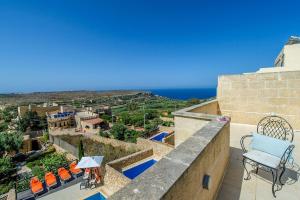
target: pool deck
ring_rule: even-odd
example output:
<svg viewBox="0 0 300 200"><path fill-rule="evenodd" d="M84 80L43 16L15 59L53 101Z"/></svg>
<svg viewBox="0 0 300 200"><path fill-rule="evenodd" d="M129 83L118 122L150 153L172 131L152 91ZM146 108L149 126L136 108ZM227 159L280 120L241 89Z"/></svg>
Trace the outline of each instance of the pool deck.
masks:
<svg viewBox="0 0 300 200"><path fill-rule="evenodd" d="M101 192L106 198L107 196L105 192L104 193L105 189L101 187L99 187L91 189L81 189L80 191L80 183L78 183L76 184L64 189L48 195L47 195L37 199L42 200L61 200L59 199L66 200L71 199L73 200L84 199L98 192Z"/></svg>

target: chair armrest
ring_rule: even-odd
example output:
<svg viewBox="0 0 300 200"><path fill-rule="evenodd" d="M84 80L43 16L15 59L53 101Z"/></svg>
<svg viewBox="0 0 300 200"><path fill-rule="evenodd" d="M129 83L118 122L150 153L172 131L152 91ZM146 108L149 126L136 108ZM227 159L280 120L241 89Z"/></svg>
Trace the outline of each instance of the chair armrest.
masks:
<svg viewBox="0 0 300 200"><path fill-rule="evenodd" d="M244 153L246 153L248 150L245 148L244 141L247 137L248 138L253 137L253 135L246 135L242 137L240 141L241 146Z"/></svg>
<svg viewBox="0 0 300 200"><path fill-rule="evenodd" d="M295 147L295 145L290 145L285 151L281 158L280 164L283 165L287 164L286 163L289 159L291 155L293 150Z"/></svg>

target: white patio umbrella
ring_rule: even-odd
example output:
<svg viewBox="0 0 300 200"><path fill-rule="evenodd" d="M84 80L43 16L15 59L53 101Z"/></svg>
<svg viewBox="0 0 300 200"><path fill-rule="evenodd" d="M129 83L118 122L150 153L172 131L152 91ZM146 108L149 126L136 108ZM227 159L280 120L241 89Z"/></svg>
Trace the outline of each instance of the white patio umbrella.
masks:
<svg viewBox="0 0 300 200"><path fill-rule="evenodd" d="M82 157L81 159L75 168L77 169L82 168L91 168L100 167L103 160L104 156L93 156L89 157Z"/></svg>

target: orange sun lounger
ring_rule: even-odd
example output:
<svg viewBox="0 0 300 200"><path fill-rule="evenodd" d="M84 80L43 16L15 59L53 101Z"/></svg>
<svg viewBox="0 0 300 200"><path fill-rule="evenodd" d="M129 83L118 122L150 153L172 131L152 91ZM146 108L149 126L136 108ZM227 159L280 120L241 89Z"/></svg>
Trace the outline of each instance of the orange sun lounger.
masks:
<svg viewBox="0 0 300 200"><path fill-rule="evenodd" d="M70 170L72 174L77 175L83 171L80 169L75 169L75 168L77 165L76 161L72 162L69 166Z"/></svg>
<svg viewBox="0 0 300 200"><path fill-rule="evenodd" d="M45 181L48 188L52 187L56 185L57 185L57 181L55 175L51 172L49 172L45 174Z"/></svg>
<svg viewBox="0 0 300 200"><path fill-rule="evenodd" d="M62 167L58 169L58 174L59 176L62 181L66 181L72 178L71 177L71 176L69 172L63 167Z"/></svg>
<svg viewBox="0 0 300 200"><path fill-rule="evenodd" d="M42 182L36 177L33 177L30 181L30 185L31 191L34 193L32 194L37 194L43 191L44 190Z"/></svg>

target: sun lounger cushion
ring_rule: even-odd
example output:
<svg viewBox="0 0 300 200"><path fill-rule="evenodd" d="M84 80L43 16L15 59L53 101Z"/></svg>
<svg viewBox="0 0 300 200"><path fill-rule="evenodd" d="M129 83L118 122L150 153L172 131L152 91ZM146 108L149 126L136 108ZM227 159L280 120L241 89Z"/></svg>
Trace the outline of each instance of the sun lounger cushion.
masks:
<svg viewBox="0 0 300 200"><path fill-rule="evenodd" d="M81 169L77 169L75 168L77 164L75 163L77 162L72 162L69 167L70 167L70 170L72 174L78 174L82 172Z"/></svg>
<svg viewBox="0 0 300 200"><path fill-rule="evenodd" d="M61 179L61 180L65 181L70 179L71 177L71 176L68 171L64 168L59 168L58 170L58 174Z"/></svg>
<svg viewBox="0 0 300 200"><path fill-rule="evenodd" d="M251 143L251 149L261 151L270 154L279 158L281 158L283 154L284 154L286 150L291 144L289 141L286 141L263 135L255 133L253 133L253 137Z"/></svg>
<svg viewBox="0 0 300 200"><path fill-rule="evenodd" d="M42 191L43 191L44 187L43 189L43 185L41 181L38 181L40 180L36 177L35 177L31 179L30 184L31 189L34 194L38 193Z"/></svg>
<svg viewBox="0 0 300 200"><path fill-rule="evenodd" d="M47 186L49 187L53 186L57 184L57 181L55 175L53 173L49 172L50 173L46 173L45 176L45 181Z"/></svg>

